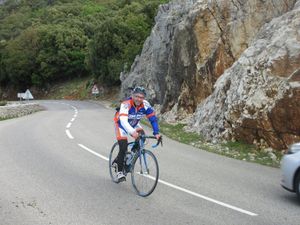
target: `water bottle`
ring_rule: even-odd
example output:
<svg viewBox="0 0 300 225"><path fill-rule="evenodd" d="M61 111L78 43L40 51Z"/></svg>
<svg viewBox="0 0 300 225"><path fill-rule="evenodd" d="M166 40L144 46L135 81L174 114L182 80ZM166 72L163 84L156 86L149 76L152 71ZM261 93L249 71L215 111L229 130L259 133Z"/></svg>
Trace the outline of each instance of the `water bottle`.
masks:
<svg viewBox="0 0 300 225"><path fill-rule="evenodd" d="M133 155L132 153L127 153L126 156L126 165L130 165Z"/></svg>

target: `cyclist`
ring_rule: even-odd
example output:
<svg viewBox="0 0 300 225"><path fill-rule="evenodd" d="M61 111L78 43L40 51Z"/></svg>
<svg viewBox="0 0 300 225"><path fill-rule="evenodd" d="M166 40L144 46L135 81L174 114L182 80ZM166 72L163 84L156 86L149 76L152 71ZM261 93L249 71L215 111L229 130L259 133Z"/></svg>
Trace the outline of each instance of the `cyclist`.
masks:
<svg viewBox="0 0 300 225"><path fill-rule="evenodd" d="M119 147L119 151L118 155L114 161L117 163L118 167L117 177L119 182L125 180L125 176L123 173L123 164L125 155L127 151L128 141L127 136L130 135L135 139L137 139L139 135L139 132L145 133L139 122L145 115L148 118L152 126L153 131L153 135L158 139L160 138L159 129L158 125L157 118L154 111L149 102L145 100L146 92L144 88L138 86L133 89L131 97L121 103L120 109L116 113L114 119L116 136L118 141Z"/></svg>

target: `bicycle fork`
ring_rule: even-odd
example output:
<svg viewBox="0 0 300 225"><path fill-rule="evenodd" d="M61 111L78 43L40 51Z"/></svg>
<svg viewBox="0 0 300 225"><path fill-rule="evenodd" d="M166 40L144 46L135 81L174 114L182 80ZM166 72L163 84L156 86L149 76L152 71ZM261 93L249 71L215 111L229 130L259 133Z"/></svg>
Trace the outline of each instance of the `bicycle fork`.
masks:
<svg viewBox="0 0 300 225"><path fill-rule="evenodd" d="M139 158L141 170L140 168L140 174L144 174L143 169L143 164L145 168L146 175L149 174L149 169L147 164L146 155L145 157L145 152L142 152L140 157ZM144 161L144 165L143 163Z"/></svg>

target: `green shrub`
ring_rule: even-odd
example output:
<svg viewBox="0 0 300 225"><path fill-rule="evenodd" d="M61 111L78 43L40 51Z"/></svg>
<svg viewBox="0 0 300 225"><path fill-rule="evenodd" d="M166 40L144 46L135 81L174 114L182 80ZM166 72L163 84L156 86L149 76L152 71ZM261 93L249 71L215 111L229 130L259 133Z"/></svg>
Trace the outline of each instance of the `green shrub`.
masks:
<svg viewBox="0 0 300 225"><path fill-rule="evenodd" d="M141 51L143 44L153 25L158 5L168 0L56 0L45 0L17 1L9 0L0 7L0 85L12 84L20 89L24 89L33 85L40 87L47 86L56 82L76 78L81 78L93 73L95 80L100 80L109 85L120 84L119 75L121 71L127 71L137 55Z"/></svg>

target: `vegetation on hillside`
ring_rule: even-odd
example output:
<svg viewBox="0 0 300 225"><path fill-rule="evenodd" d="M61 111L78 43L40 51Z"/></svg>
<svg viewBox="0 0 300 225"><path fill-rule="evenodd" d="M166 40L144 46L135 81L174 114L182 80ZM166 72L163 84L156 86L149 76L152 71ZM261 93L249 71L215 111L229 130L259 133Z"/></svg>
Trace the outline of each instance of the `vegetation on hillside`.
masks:
<svg viewBox="0 0 300 225"><path fill-rule="evenodd" d="M140 53L142 46L154 23L154 19L159 4L167 2L164 0L29 0L8 0L5 4L0 6L0 86L9 85L24 89L31 86L44 87L54 82L83 77L92 74L97 80L108 85L118 85L120 72L129 68L136 55Z"/></svg>

